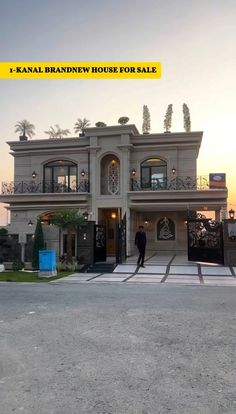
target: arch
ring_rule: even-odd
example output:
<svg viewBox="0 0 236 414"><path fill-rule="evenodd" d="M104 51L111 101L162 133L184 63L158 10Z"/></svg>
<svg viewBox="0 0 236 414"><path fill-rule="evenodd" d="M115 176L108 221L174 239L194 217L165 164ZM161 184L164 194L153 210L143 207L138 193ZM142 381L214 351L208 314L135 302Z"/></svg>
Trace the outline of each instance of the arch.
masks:
<svg viewBox="0 0 236 414"><path fill-rule="evenodd" d="M144 160L140 165L141 171L141 187L144 189L153 189L151 190L165 189L167 184L167 161L162 158L158 157L149 157Z"/></svg>
<svg viewBox="0 0 236 414"><path fill-rule="evenodd" d="M77 187L78 174L77 171L78 167L76 162L66 159L55 159L47 162L43 166L43 184L44 182L43 188L44 192L50 192L54 193L61 192L70 192L76 191Z"/></svg>
<svg viewBox="0 0 236 414"><path fill-rule="evenodd" d="M100 172L101 170L100 181L101 185L100 186L100 190L102 195L112 195L112 196L120 194L120 162L119 157L112 153L108 153L101 158L100 163Z"/></svg>

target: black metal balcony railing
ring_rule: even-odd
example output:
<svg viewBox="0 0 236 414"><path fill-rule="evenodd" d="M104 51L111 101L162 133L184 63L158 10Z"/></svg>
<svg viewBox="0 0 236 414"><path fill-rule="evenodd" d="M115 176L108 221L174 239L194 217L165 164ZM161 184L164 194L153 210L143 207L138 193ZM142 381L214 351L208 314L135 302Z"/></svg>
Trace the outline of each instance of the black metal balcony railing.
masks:
<svg viewBox="0 0 236 414"><path fill-rule="evenodd" d="M55 182L40 181L40 182L36 181L32 181L26 182L28 181L12 182L14 181L8 182L2 182L2 195L20 194L43 193L66 193L70 192L75 193L85 192L89 192L89 181L84 179L76 183L72 182L70 186L61 183Z"/></svg>
<svg viewBox="0 0 236 414"><path fill-rule="evenodd" d="M167 178L157 179L153 179L148 182L144 180L138 180L134 178L131 179L130 188L131 191L150 191L173 190L204 190L209 189L209 183L207 178L203 176L193 178L188 176L183 178L179 177L169 179Z"/></svg>

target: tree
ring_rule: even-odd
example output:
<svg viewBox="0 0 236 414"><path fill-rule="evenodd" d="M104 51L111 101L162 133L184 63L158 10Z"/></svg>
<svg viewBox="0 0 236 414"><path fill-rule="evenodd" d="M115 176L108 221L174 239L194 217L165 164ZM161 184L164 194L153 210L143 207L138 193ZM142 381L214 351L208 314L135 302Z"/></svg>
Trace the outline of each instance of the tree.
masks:
<svg viewBox="0 0 236 414"><path fill-rule="evenodd" d="M60 229L67 230L67 260L68 264L73 262L72 257L72 232L77 230L80 225L84 222L84 217L80 215L79 214L78 210L76 209L65 208L65 209L56 212L54 216L54 221L53 219L54 224L58 226Z"/></svg>
<svg viewBox="0 0 236 414"><path fill-rule="evenodd" d="M75 124L74 129L75 133L80 133L84 134L84 130L85 128L90 126L90 121L85 118L83 119L78 118L76 123Z"/></svg>
<svg viewBox="0 0 236 414"><path fill-rule="evenodd" d="M150 129L151 129L150 118L150 113L147 105L143 105L143 120L142 129L143 133L149 133Z"/></svg>
<svg viewBox="0 0 236 414"><path fill-rule="evenodd" d="M107 126L104 122L100 121L99 121L94 125L97 127L106 127Z"/></svg>
<svg viewBox="0 0 236 414"><path fill-rule="evenodd" d="M1 228L0 231L0 263L1 263L5 260L7 256L8 240L8 232L5 228Z"/></svg>
<svg viewBox="0 0 236 414"><path fill-rule="evenodd" d="M59 125L57 124L55 125L56 129L51 126L50 125L50 129L47 131L44 132L49 135L49 138L55 138L55 139L59 138L60 139L64 137L62 136L66 136L71 133L70 132L69 129L61 129Z"/></svg>
<svg viewBox="0 0 236 414"><path fill-rule="evenodd" d="M188 107L184 102L183 106L184 122L184 128L186 132L190 132L191 130L191 125L190 112Z"/></svg>
<svg viewBox="0 0 236 414"><path fill-rule="evenodd" d="M128 123L129 122L129 118L125 116L122 117L121 116L118 120L118 123L122 125L124 125Z"/></svg>
<svg viewBox="0 0 236 414"><path fill-rule="evenodd" d="M33 251L32 256L32 265L34 269L39 269L39 251L43 249L44 249L44 240L42 227L40 219L39 221L38 219L34 235Z"/></svg>
<svg viewBox="0 0 236 414"><path fill-rule="evenodd" d="M164 121L164 126L165 132L170 132L170 130L172 122L173 105L171 104L169 104L167 109Z"/></svg>
<svg viewBox="0 0 236 414"><path fill-rule="evenodd" d="M31 138L35 135L34 128L35 130L35 126L26 120L24 120L17 122L15 125L15 133L19 132L23 138L23 139L27 140L27 137Z"/></svg>

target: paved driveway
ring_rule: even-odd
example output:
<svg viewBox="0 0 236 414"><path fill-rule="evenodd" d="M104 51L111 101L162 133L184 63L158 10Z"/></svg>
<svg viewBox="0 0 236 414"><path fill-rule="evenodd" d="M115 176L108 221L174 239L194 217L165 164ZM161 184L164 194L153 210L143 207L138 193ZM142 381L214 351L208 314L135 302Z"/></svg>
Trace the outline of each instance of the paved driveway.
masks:
<svg viewBox="0 0 236 414"><path fill-rule="evenodd" d="M119 265L114 269L113 273L76 273L66 278L51 283L80 283L82 282L93 283L120 282L129 284L140 283L153 283L178 284L190 285L209 286L236 286L236 267L225 266L207 263L189 262L185 256L160 255L156 256L147 257L144 268L136 266L137 258L135 257L128 258L125 264Z"/></svg>

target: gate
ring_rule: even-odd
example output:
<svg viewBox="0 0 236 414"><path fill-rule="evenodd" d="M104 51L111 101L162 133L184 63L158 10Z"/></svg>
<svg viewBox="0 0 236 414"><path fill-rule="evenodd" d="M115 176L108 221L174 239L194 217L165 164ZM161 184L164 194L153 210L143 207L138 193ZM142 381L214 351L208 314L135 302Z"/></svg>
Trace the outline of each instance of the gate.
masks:
<svg viewBox="0 0 236 414"><path fill-rule="evenodd" d="M106 229L105 225L95 225L95 262L102 262L106 261Z"/></svg>
<svg viewBox="0 0 236 414"><path fill-rule="evenodd" d="M211 219L201 217L193 219L188 219L187 223L188 239L188 260L193 261L197 261L222 264L224 263L223 248L223 231L221 222L217 222Z"/></svg>
<svg viewBox="0 0 236 414"><path fill-rule="evenodd" d="M116 263L121 263L125 260L126 256L126 215L124 215L124 217L118 225L117 223L117 229L116 233L117 237L116 244Z"/></svg>

